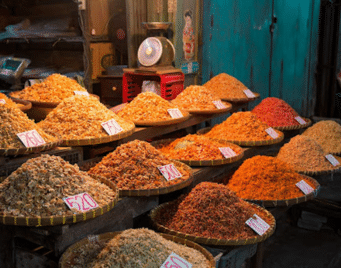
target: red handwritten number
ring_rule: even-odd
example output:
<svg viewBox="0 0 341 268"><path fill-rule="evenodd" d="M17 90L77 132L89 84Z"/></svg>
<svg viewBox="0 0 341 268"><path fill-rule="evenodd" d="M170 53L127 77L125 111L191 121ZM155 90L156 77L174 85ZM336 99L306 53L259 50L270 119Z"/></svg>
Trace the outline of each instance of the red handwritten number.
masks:
<svg viewBox="0 0 341 268"><path fill-rule="evenodd" d="M77 203L79 202L74 201L76 202L72 202L72 199L74 199L74 197L69 197L71 198L67 198L66 200L72 209L73 208L77 208L74 206L78 206L78 210L81 210L81 208L79 204Z"/></svg>
<svg viewBox="0 0 341 268"><path fill-rule="evenodd" d="M96 207L96 203L94 201L91 197L92 196L89 196L86 192L83 196L83 199L88 203L91 208L92 208ZM88 201L86 198L86 197L89 199ZM92 204L90 204L91 201ZM89 201L90 199L90 203Z"/></svg>
<svg viewBox="0 0 341 268"><path fill-rule="evenodd" d="M82 211L86 211L90 209L92 207L86 207L84 202L84 198L80 197L82 196L77 196L74 198L80 198L80 202L82 203Z"/></svg>
<svg viewBox="0 0 341 268"><path fill-rule="evenodd" d="M170 258L172 262L171 265L169 261L166 263L165 262L165 267L168 268L185 268L185 267L189 268L189 267L184 261L180 259L175 256L170 256Z"/></svg>
<svg viewBox="0 0 341 268"><path fill-rule="evenodd" d="M36 141L40 144L44 144L45 143L43 139L39 134L40 133L34 132L32 132L32 134Z"/></svg>

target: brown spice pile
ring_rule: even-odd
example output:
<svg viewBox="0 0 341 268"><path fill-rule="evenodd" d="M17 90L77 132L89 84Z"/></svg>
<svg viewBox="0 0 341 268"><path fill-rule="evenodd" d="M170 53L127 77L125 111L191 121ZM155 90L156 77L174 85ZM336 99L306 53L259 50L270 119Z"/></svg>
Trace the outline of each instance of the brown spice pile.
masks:
<svg viewBox="0 0 341 268"><path fill-rule="evenodd" d="M24 144L20 140L17 135L17 134L35 129L40 135L46 143L55 142L57 139L49 135L42 130L39 126L34 123L34 121L29 119L25 113L15 106L6 103L6 104L0 106L0 148L4 149L17 148L25 148Z"/></svg>
<svg viewBox="0 0 341 268"><path fill-rule="evenodd" d="M305 178L294 171L292 167L284 162L274 157L266 156L255 156L244 161L228 182L227 186L241 198L245 199L262 200L280 200L296 198L304 195L302 191L295 184ZM304 180L314 189L314 185L311 185L308 180Z"/></svg>
<svg viewBox="0 0 341 268"><path fill-rule="evenodd" d="M333 153L337 154L341 153L341 125L334 121L330 120L324 120L314 124L313 126L305 130L302 134L303 136L307 136L313 139L318 142L326 154Z"/></svg>
<svg viewBox="0 0 341 268"><path fill-rule="evenodd" d="M272 218L263 211L257 209L241 199L225 185L209 182L202 182L195 187L187 196L179 198L171 208L160 214L160 218L156 218L156 222L170 229L187 234L206 238L225 239L245 239L255 237L256 233L248 226L244 223L255 214L256 214L270 225Z"/></svg>
<svg viewBox="0 0 341 268"><path fill-rule="evenodd" d="M218 97L222 99L237 98L246 99L247 97L243 91L247 89L247 87L241 82L237 79L225 73L220 73L222 74L217 75L211 79L202 86L204 86L210 90Z"/></svg>
<svg viewBox="0 0 341 268"><path fill-rule="evenodd" d="M42 155L38 157L30 159L4 180L0 185L0 213L15 216L52 216L73 215L73 212L67 207L62 198L86 192L97 202L99 206L103 206L114 200L116 192L104 184L92 178L85 172L80 171L77 165L72 165L65 161L60 156Z"/></svg>
<svg viewBox="0 0 341 268"><path fill-rule="evenodd" d="M27 100L43 102L50 102L59 103L64 99L75 95L74 91L85 91L87 90L80 85L76 81L61 74L56 73L47 77L42 83L38 83L31 86L27 87L22 90L18 92L11 93L11 96L17 98Z"/></svg>
<svg viewBox="0 0 341 268"><path fill-rule="evenodd" d="M119 189L123 190L146 189L152 189L170 186L179 183L188 179L190 175L182 166L175 165L178 170L182 175L182 177L173 180L167 181L156 167L174 163L148 143L144 141L135 140L121 145L113 152L104 157L101 162L94 167L90 169L88 173L99 175L111 180Z"/></svg>
<svg viewBox="0 0 341 268"><path fill-rule="evenodd" d="M170 115L167 110L170 109L178 108L178 107L164 99L158 95L152 92L145 92L137 95L129 104L125 105L123 109L116 113L123 118L134 121L156 121L169 120L173 118ZM183 110L182 112L183 116L187 115Z"/></svg>
<svg viewBox="0 0 341 268"><path fill-rule="evenodd" d="M267 124L263 122L254 114L250 112L238 112L233 114L223 122L213 127L209 132L204 135L207 137L217 139L233 141L264 141L273 139L265 130L269 128ZM282 132L275 130L281 137Z"/></svg>
<svg viewBox="0 0 341 268"><path fill-rule="evenodd" d="M313 171L311 172L329 170L335 169L341 166L334 167L325 157L326 154L320 145L313 139L307 136L298 135L293 138L281 148L277 156L277 158L293 166L295 170L300 171Z"/></svg>
<svg viewBox="0 0 341 268"><path fill-rule="evenodd" d="M101 124L110 120L113 119L123 128L123 131L127 131L134 128L134 124L131 122L121 118L107 108L94 97L90 96L74 95L76 96L66 99L48 114L44 120L39 122L38 125L47 132L52 135L56 134L61 136L61 138L66 140L79 139L86 139L103 137L107 137L108 135Z"/></svg>

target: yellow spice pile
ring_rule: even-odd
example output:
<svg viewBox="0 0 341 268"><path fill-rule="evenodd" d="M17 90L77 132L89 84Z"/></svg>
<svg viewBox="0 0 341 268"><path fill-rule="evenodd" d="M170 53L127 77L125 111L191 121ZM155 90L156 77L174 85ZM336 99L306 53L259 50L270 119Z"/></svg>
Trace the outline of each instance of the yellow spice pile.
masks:
<svg viewBox="0 0 341 268"><path fill-rule="evenodd" d="M75 96L66 99L50 112L44 120L39 122L38 125L47 132L52 135L57 134L64 140L81 139L86 139L104 137L108 136L107 132L104 129L101 124L110 120L113 119L123 128L123 131L127 131L134 128L134 124L131 122L121 118L107 108L94 97L90 96L75 95Z"/></svg>

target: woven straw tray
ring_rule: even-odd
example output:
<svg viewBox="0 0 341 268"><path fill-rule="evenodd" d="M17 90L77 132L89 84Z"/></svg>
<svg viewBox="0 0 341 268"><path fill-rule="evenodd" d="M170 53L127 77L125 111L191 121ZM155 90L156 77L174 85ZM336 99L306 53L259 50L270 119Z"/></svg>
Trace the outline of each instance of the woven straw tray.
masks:
<svg viewBox="0 0 341 268"><path fill-rule="evenodd" d="M15 103L19 104L18 107L20 110L24 112L32 108L32 103L29 101L18 99L14 99L11 98Z"/></svg>
<svg viewBox="0 0 341 268"><path fill-rule="evenodd" d="M260 94L258 93L253 92L255 96L254 98L247 98L249 97L241 98L236 98L222 97L221 99L225 101L234 102L242 103L245 102L249 102L254 100L260 97Z"/></svg>
<svg viewBox="0 0 341 268"><path fill-rule="evenodd" d="M325 175L335 173L341 172L341 165L339 165L335 167L335 168L327 170L310 171L304 170L299 170L294 167L294 170L299 173L310 176ZM335 156L334 154L334 157L339 161L337 162L341 163L341 157L339 156Z"/></svg>
<svg viewBox="0 0 341 268"><path fill-rule="evenodd" d="M312 123L312 121L308 118L302 118L306 123L307 124L298 125L282 126L273 126L272 128L282 131L288 131L301 129L309 127Z"/></svg>
<svg viewBox="0 0 341 268"><path fill-rule="evenodd" d="M180 118L177 118L160 121L141 121L131 120L136 124L134 125L143 126L159 126L176 124L182 122L186 121L190 116L190 114L182 110L181 112L182 112L184 116Z"/></svg>
<svg viewBox="0 0 341 268"><path fill-rule="evenodd" d="M203 115L207 114L207 115L223 113L230 111L232 108L232 104L228 102L222 101L222 103L227 107L223 109L219 109L207 110L185 110L191 114L196 114Z"/></svg>

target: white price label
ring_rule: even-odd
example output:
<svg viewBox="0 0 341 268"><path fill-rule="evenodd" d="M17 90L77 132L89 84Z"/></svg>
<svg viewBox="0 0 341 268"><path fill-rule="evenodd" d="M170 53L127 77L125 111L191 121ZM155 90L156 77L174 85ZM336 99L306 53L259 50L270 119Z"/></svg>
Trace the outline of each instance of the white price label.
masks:
<svg viewBox="0 0 341 268"><path fill-rule="evenodd" d="M303 180L302 180L297 183L296 184L297 187L306 195L314 191L314 189L308 184Z"/></svg>
<svg viewBox="0 0 341 268"><path fill-rule="evenodd" d="M247 90L243 90L243 91L248 98L255 98L256 97L255 94L249 89L245 89Z"/></svg>
<svg viewBox="0 0 341 268"><path fill-rule="evenodd" d="M24 132L20 133L16 133L18 137L25 146L26 147L35 147L40 146L45 144L45 142L44 140L36 130L32 130Z"/></svg>
<svg viewBox="0 0 341 268"><path fill-rule="evenodd" d="M252 217L246 221L246 224L250 227L257 233L260 235L263 235L270 227L271 226L267 223L261 218L256 214L254 214L253 217Z"/></svg>
<svg viewBox="0 0 341 268"><path fill-rule="evenodd" d="M178 255L172 252L168 257L165 262L164 262L160 268L192 268L193 265Z"/></svg>
<svg viewBox="0 0 341 268"><path fill-rule="evenodd" d="M173 108L175 109L168 109L168 112L172 118L179 118L183 117L182 113L181 112L178 108Z"/></svg>
<svg viewBox="0 0 341 268"><path fill-rule="evenodd" d="M75 95L80 95L89 96L89 93L86 91L74 91Z"/></svg>
<svg viewBox="0 0 341 268"><path fill-rule="evenodd" d="M219 149L225 158L229 158L233 157L237 155L230 147L219 147Z"/></svg>
<svg viewBox="0 0 341 268"><path fill-rule="evenodd" d="M295 120L302 125L306 124L306 121L302 118L300 116L296 116L298 117L295 117Z"/></svg>
<svg viewBox="0 0 341 268"><path fill-rule="evenodd" d="M167 164L169 165L159 166L158 168L159 170L168 182L169 181L178 178L182 177L182 175L176 168L173 164Z"/></svg>
<svg viewBox="0 0 341 268"><path fill-rule="evenodd" d="M273 139L275 139L279 137L279 136L277 132L272 128L271 127L265 130Z"/></svg>
<svg viewBox="0 0 341 268"><path fill-rule="evenodd" d="M102 125L102 126L109 135L114 135L118 133L123 131L123 128L113 119L110 120L106 122L100 124Z"/></svg>
<svg viewBox="0 0 341 268"><path fill-rule="evenodd" d="M325 156L328 161L334 166L336 166L340 165L340 163L333 155L329 154Z"/></svg>
<svg viewBox="0 0 341 268"><path fill-rule="evenodd" d="M75 209L82 212L88 211L92 209L99 207L97 203L87 192L79 194L72 196L68 196L70 197L63 198L63 200L70 209L74 208Z"/></svg>
<svg viewBox="0 0 341 268"><path fill-rule="evenodd" d="M213 101L213 102L217 109L223 109L228 108L219 100L215 101Z"/></svg>
<svg viewBox="0 0 341 268"><path fill-rule="evenodd" d="M5 99L0 99L0 104L6 104L6 103Z"/></svg>

